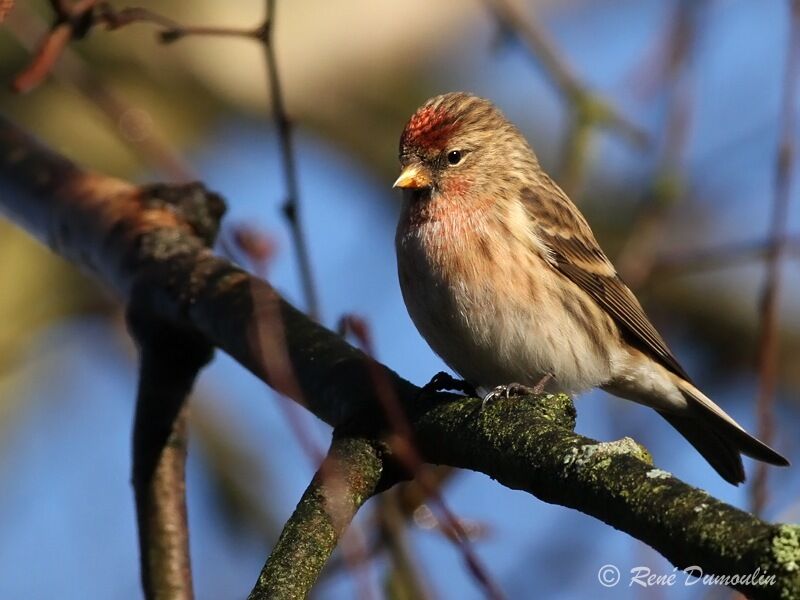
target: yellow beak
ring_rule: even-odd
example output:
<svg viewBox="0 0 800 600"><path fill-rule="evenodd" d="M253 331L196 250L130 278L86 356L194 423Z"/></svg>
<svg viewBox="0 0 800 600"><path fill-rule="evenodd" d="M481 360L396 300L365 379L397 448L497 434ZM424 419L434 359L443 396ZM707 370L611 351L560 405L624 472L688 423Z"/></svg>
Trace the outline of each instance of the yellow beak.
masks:
<svg viewBox="0 0 800 600"><path fill-rule="evenodd" d="M411 164L404 169L398 178L393 184L393 188L414 189L420 189L430 187L432 182L430 176L425 168L418 164Z"/></svg>

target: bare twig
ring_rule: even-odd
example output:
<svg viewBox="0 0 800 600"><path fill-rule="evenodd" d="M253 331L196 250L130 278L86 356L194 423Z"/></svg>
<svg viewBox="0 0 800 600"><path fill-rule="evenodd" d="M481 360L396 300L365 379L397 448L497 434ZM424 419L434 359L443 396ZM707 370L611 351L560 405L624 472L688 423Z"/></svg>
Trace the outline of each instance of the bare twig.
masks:
<svg viewBox="0 0 800 600"><path fill-rule="evenodd" d="M284 390L284 394L299 404L305 406L302 387L296 375L288 352L284 321L279 311L267 310L264 314L264 319L258 330L256 338L257 350L265 362L271 364L270 379L279 385L274 385L277 389ZM314 440L307 426L286 398L279 398L279 406L304 452L315 465L319 465L317 477L320 481L317 485L330 490L342 489L346 493L346 486L339 480L341 473L336 470L329 461L324 460L325 456ZM356 526L342 541L342 551L347 565L355 567L353 571L361 598L367 600L373 597L368 580L363 571L357 567L367 562L364 537Z"/></svg>
<svg viewBox="0 0 800 600"><path fill-rule="evenodd" d="M11 85L13 91L23 93L31 90L46 78L67 45L72 38L73 34L72 26L68 23L60 23L54 27L41 43L35 52L35 57L28 68L15 77Z"/></svg>
<svg viewBox="0 0 800 600"><path fill-rule="evenodd" d="M424 462L416 444L412 427L405 410L378 363L373 360L369 364L375 390L391 430L388 442L393 453L411 477L417 481L426 495L432 499L437 511L437 519L444 524L451 535L447 537L453 542L460 553L469 572L489 599L499 600L504 597L500 588L480 560L472 547L471 540L462 523L444 501L439 486L440 480L433 478L429 472L423 468ZM344 331L349 331L357 337L368 356L373 357L374 351L369 328L366 322L349 314L342 319L340 327Z"/></svg>
<svg viewBox="0 0 800 600"><path fill-rule="evenodd" d="M14 7L15 5L15 0L0 0L0 23L2 23Z"/></svg>
<svg viewBox="0 0 800 600"><path fill-rule="evenodd" d="M288 118L284 103L283 95L275 51L274 27L276 18L276 0L266 0L265 5L266 13L262 31L262 39L265 57L275 125L278 133L283 164L286 195L283 209L290 226L301 277L307 311L314 318L319 318L319 305L313 277L308 248L305 240L299 203L299 194L297 170L291 123Z"/></svg>
<svg viewBox="0 0 800 600"><path fill-rule="evenodd" d="M387 538L392 534L385 531L382 524L384 519L384 504L391 506L391 510L396 511L404 526L412 525L424 530L434 530L452 540L454 536L431 512L426 504L430 499L416 479L397 484L394 488L382 494L378 509L371 519L375 524L367 529L375 535L367 541L365 555L367 559L375 558L388 548L392 554L391 544L395 541ZM430 473L426 477L440 489L459 471L444 465L433 465L427 464L422 467ZM324 571L323 577L336 575L349 566L334 556ZM476 527L466 527L470 539L475 539ZM418 577L421 583L424 578L421 572ZM406 542L397 542L404 546ZM384 498L391 495L390 499Z"/></svg>
<svg viewBox="0 0 800 600"><path fill-rule="evenodd" d="M103 24L108 30L112 30L136 23L147 23L157 25L168 31L182 29L179 23L169 18L150 10L136 7L117 10L107 2L99 2L93 21L94 24Z"/></svg>
<svg viewBox="0 0 800 600"><path fill-rule="evenodd" d="M779 351L778 320L778 300L780 292L780 277L781 263L787 243L787 219L792 183L792 166L795 150L794 142L797 104L798 71L800 67L800 0L788 0L789 10L791 15L783 87L782 109L779 124L779 139L776 156L774 176L774 192L770 231L770 244L767 258L766 273L759 304L759 334L757 364L759 375L759 387L757 401L759 437L770 445L774 436L774 398L777 384ZM751 502L754 513L760 514L766 506L768 470L758 464L751 491Z"/></svg>
<svg viewBox="0 0 800 600"><path fill-rule="evenodd" d="M186 36L210 36L261 39L261 28L250 29L235 27L201 26L186 26L151 10L137 7L116 10L108 2L103 2L98 5L97 15L95 22L104 24L106 28L112 30L138 23L147 23L160 26L159 39L164 43L169 43L177 41Z"/></svg>
<svg viewBox="0 0 800 600"><path fill-rule="evenodd" d="M245 265L260 277L266 278L269 265L277 252L277 244L273 237L257 228L244 223L224 227L219 241L220 249L224 255L241 264Z"/></svg>

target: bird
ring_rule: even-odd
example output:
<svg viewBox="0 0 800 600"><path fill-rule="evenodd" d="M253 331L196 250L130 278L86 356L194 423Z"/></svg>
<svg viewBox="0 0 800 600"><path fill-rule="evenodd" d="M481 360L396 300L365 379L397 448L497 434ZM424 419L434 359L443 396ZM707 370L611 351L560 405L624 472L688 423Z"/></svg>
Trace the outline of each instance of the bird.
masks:
<svg viewBox="0 0 800 600"><path fill-rule="evenodd" d="M594 387L654 409L689 442L725 480L737 486L746 479L741 454L772 465L789 466L787 459L746 431L692 382L598 243L586 219L561 188L545 173L528 141L491 101L466 92L453 92L431 98L415 111L402 131L398 148L401 172L393 186L402 190L403 201L395 238L398 275L403 299L414 325L436 354L486 400L524 388L579 394Z"/></svg>

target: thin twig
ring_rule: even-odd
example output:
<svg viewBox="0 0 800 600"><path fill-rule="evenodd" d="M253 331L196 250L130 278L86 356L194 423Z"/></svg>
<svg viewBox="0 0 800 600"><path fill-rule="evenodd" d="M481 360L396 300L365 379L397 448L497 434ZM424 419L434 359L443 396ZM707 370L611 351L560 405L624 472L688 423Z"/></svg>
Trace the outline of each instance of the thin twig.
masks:
<svg viewBox="0 0 800 600"><path fill-rule="evenodd" d="M293 245L297 259L307 312L313 318L319 319L319 304L308 247L302 222L296 155L292 127L286 111L279 70L275 53L274 25L276 20L276 0L265 0L265 17L263 23L255 29L200 26L191 27L173 24L159 35L164 43L176 41L188 35L206 35L250 38L258 40L263 47L274 122L278 136L286 193L283 208L283 212L289 224ZM127 19L156 21L158 16L147 10L145 15L129 15Z"/></svg>
<svg viewBox="0 0 800 600"><path fill-rule="evenodd" d="M28 68L15 77L11 85L13 92L24 93L32 89L45 79L72 38L73 32L70 23L61 23L53 28L35 51L34 58Z"/></svg>
<svg viewBox="0 0 800 600"><path fill-rule="evenodd" d="M418 528L425 530L433 530L453 540L452 531L446 529L435 517L425 503L431 500L421 487L417 480L414 479L397 484L394 488L383 493L381 498L387 495L393 496L389 503L396 507L400 517L405 525L412 524ZM388 540L386 535L382 535L383 501L381 501L373 519L375 526L369 528L376 535L365 544L366 548L365 559L375 559L389 546L392 540ZM434 480L437 488L441 489L458 471L450 467L442 465L437 466L426 464L423 468L429 472L428 479ZM337 575L350 565L334 557L327 566L322 576L329 577ZM468 532L470 539L476 539L482 532L473 527L469 527ZM424 579L420 573L420 580Z"/></svg>
<svg viewBox="0 0 800 600"><path fill-rule="evenodd" d="M249 29L237 27L203 26L186 26L151 10L137 7L115 10L107 1L98 5L98 11L96 22L105 24L107 29L112 30L138 23L148 23L157 25L163 28L158 34L161 41L165 43L175 42L186 36L211 36L248 38L261 40L261 28Z"/></svg>
<svg viewBox="0 0 800 600"><path fill-rule="evenodd" d="M299 405L304 405L304 395L301 384L298 380L288 352L284 321L281 312L273 310L264 310L265 319L258 331L255 341L258 353L273 366L270 376L277 382L276 388L282 391L284 395L295 400ZM315 465L319 465L317 476L320 480L319 484L327 489L342 489L342 483L336 481L341 475L331 465L312 437L305 423L295 411L295 407L283 402L286 398L280 397L279 406L304 452ZM369 580L363 570L358 568L368 562L364 536L358 527L353 527L350 535L342 538L342 551L347 565L352 568L360 599L367 600L373 597ZM257 300L254 296L252 304L257 305ZM304 569L308 567L302 565L297 568Z"/></svg>
<svg viewBox="0 0 800 600"><path fill-rule="evenodd" d="M774 176L774 192L770 231L771 242L766 267L766 274L759 305L759 334L757 362L759 377L757 404L759 437L769 445L774 437L774 399L777 385L779 350L778 319L778 300L780 293L780 272L787 242L787 219L792 183L792 167L795 150L794 141L795 135L797 89L800 64L800 0L789 0L788 9L791 15L791 22L787 48L781 115L779 122L779 139L776 156ZM754 514L760 514L766 506L768 470L758 464L751 490L751 505Z"/></svg>
<svg viewBox="0 0 800 600"><path fill-rule="evenodd" d="M108 30L112 30L136 23L148 23L160 26L168 31L175 30L182 30L181 25L175 21L169 18L150 10L136 7L117 10L109 2L102 2L97 5L97 9L93 24L103 24Z"/></svg>
<svg viewBox="0 0 800 600"><path fill-rule="evenodd" d="M478 557L472 546L469 534L455 514L446 503L439 488L439 480L431 477L430 473L424 469L424 462L415 441L411 424L405 411L385 373L374 359L374 349L369 328L365 322L349 316L342 319L342 327L347 328L358 338L363 350L373 359L369 364L374 388L392 432L387 439L392 452L411 477L415 479L436 508L437 518L452 535L448 536L460 553L468 571L483 590L487 598L499 600L505 597L502 591Z"/></svg>
<svg viewBox="0 0 800 600"><path fill-rule="evenodd" d="M275 125L278 133L285 180L286 194L283 210L291 229L293 242L298 262L307 311L312 318L319 318L319 305L311 267L308 249L305 239L299 202L299 192L297 171L292 129L286 110L275 52L274 28L276 19L276 0L266 0L265 7L266 11L262 38Z"/></svg>

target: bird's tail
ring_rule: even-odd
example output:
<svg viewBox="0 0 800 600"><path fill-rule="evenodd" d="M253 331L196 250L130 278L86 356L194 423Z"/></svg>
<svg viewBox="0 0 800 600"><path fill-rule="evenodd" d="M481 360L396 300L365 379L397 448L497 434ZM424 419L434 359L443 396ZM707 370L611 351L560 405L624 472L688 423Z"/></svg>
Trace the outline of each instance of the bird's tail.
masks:
<svg viewBox="0 0 800 600"><path fill-rule="evenodd" d="M689 409L686 413L679 413L658 412L691 443L718 473L728 482L737 485L746 479L741 458L743 454L760 461L779 466L789 466L789 461L770 447L748 433L725 412L690 383L676 376L674 381L688 402Z"/></svg>

